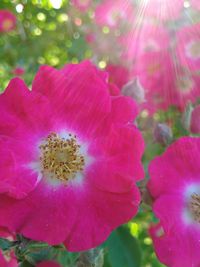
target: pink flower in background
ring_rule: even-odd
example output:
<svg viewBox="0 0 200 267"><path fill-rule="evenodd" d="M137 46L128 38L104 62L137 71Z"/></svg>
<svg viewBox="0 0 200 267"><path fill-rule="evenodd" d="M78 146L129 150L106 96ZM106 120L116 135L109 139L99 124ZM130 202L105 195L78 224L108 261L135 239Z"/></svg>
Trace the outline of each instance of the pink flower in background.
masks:
<svg viewBox="0 0 200 267"><path fill-rule="evenodd" d="M197 9L200 10L200 1L198 0L191 0L190 2L192 7Z"/></svg>
<svg viewBox="0 0 200 267"><path fill-rule="evenodd" d="M110 0L103 0L97 7L95 11L95 19L97 24L101 26L105 26L116 27L124 24L133 22L134 16L134 11L133 6L130 0L125 1L123 0L114 0L116 1Z"/></svg>
<svg viewBox="0 0 200 267"><path fill-rule="evenodd" d="M194 103L200 96L200 89L199 85L200 81L200 77L197 76L199 75L194 75L187 69L180 66L178 66L174 65L173 76L170 78L174 78L174 85L176 96L174 99L174 104L182 110L186 107L186 105L190 102Z"/></svg>
<svg viewBox="0 0 200 267"><path fill-rule="evenodd" d="M25 69L21 67L17 67L13 70L13 74L17 76L23 76L25 72Z"/></svg>
<svg viewBox="0 0 200 267"><path fill-rule="evenodd" d="M190 127L191 132L195 134L200 134L200 105L199 105L195 107L191 114Z"/></svg>
<svg viewBox="0 0 200 267"><path fill-rule="evenodd" d="M78 9L81 11L85 12L86 11L87 11L90 6L92 2L91 0L72 0L73 5Z"/></svg>
<svg viewBox="0 0 200 267"><path fill-rule="evenodd" d="M198 97L200 97L200 90L199 86L200 79L197 75L193 75L190 71L180 66L176 65L175 59L172 58L170 53L166 51L162 51L158 52L150 52L145 54L138 59L134 67L132 75L138 77L143 88L144 87L146 102L141 106L146 109L149 110L150 114L154 113L158 109L166 110L168 107L173 105L177 107L181 110L183 110L189 101L195 102Z"/></svg>
<svg viewBox="0 0 200 267"><path fill-rule="evenodd" d="M116 41L116 36L113 34L104 34L102 31L102 29L97 27L94 32L93 30L91 31L88 29L86 37L86 41L90 46L92 50L94 57L97 58L101 59L108 56L109 53L109 58L110 62L118 62L121 54L121 47L119 43L119 42ZM114 47L113 44L113 43L115 43Z"/></svg>
<svg viewBox="0 0 200 267"><path fill-rule="evenodd" d="M151 52L157 52L161 51L163 52L169 48L170 39L168 34L165 28L164 27L155 25L148 22L146 22L136 27L134 27L134 29L125 35L120 38L120 42L122 45L123 49L122 56L123 61L124 59L124 55L126 59L127 60L132 63L135 61L140 60L140 56L141 56L146 53Z"/></svg>
<svg viewBox="0 0 200 267"><path fill-rule="evenodd" d="M8 10L5 10L1 9L0 12L0 32L8 32L13 30L16 26L16 18L14 14Z"/></svg>
<svg viewBox="0 0 200 267"><path fill-rule="evenodd" d="M146 102L142 105L144 109L148 109L151 114L160 109L166 110L168 107L174 103L176 94L175 93L174 83L173 76L173 63L169 53L163 52L149 52L144 54L138 59L135 65L132 73L133 77L138 77L141 84L145 91L145 96ZM170 80L169 77L173 77Z"/></svg>
<svg viewBox="0 0 200 267"><path fill-rule="evenodd" d="M191 71L196 71L200 70L200 34L199 36L200 28L200 24L196 24L194 25L186 26L180 29L180 30L177 34L177 54L181 64L187 68Z"/></svg>
<svg viewBox="0 0 200 267"><path fill-rule="evenodd" d="M61 265L53 261L44 261L42 262L37 264L36 267L60 267Z"/></svg>
<svg viewBox="0 0 200 267"><path fill-rule="evenodd" d="M61 71L48 66L41 67L35 78L31 92L26 86L23 81L18 78L13 79L6 90L0 97L1 116L0 121L0 152L2 156L0 162L1 179L0 186L0 210L1 214L0 224L8 227L10 231L20 233L29 238L46 242L52 245L64 243L69 251L78 251L90 249L102 243L108 236L113 229L128 221L136 214L140 200L140 194L135 182L142 178L144 173L141 161L144 147L144 143L140 131L132 124L137 114L137 110L133 100L122 96L113 97L109 95L109 86L106 82L106 76L87 61L76 65L68 65Z"/></svg>
<svg viewBox="0 0 200 267"><path fill-rule="evenodd" d="M162 232L160 235L153 234L154 243L156 251L161 261L171 267L199 267L200 263L199 253L200 247L200 224L200 179L199 175L200 171L200 138L182 137L170 146L163 155L156 157L150 164L149 170L150 178L148 188L154 200L153 210L157 218L159 218Z"/></svg>
<svg viewBox="0 0 200 267"><path fill-rule="evenodd" d="M152 0L148 1L140 1L140 4L139 9L143 10L144 17L149 16L159 21L173 20L178 19L184 6L184 0L174 0L173 3L171 1L167 0Z"/></svg>

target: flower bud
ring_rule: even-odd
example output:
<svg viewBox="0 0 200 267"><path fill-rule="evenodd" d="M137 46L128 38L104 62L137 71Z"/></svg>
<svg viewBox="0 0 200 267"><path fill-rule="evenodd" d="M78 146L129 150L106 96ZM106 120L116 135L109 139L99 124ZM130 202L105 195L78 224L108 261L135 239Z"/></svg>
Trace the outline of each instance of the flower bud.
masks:
<svg viewBox="0 0 200 267"><path fill-rule="evenodd" d="M200 105L199 105L195 107L191 114L190 127L190 131L194 134L200 134Z"/></svg>
<svg viewBox="0 0 200 267"><path fill-rule="evenodd" d="M165 145L167 145L171 141L173 136L171 128L167 125L163 123L158 123L155 128L154 131L154 140L158 143Z"/></svg>
<svg viewBox="0 0 200 267"><path fill-rule="evenodd" d="M183 114L182 119L182 124L185 130L186 129L188 131L190 131L191 115L193 110L193 107L191 103L189 103L186 108Z"/></svg>
<svg viewBox="0 0 200 267"><path fill-rule="evenodd" d="M130 96L131 97L139 103L141 103L145 101L145 93L144 89L141 84L138 78L134 78L136 79L130 81L122 87L122 95L126 96Z"/></svg>

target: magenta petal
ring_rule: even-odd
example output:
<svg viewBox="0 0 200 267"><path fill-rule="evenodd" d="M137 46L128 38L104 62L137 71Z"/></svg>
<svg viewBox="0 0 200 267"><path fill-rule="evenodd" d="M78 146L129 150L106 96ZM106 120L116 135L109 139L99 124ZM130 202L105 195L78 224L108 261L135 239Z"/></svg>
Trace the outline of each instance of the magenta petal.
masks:
<svg viewBox="0 0 200 267"><path fill-rule="evenodd" d="M150 163L149 170L151 178L149 182L148 186L153 197L157 197L164 193L176 191L183 187L191 182L198 182L199 180L200 164L199 166L200 154L200 138L182 137L177 141L170 146L162 156L157 157Z"/></svg>
<svg viewBox="0 0 200 267"><path fill-rule="evenodd" d="M61 266L57 263L53 261L44 261L42 262L37 264L36 267L59 267Z"/></svg>
<svg viewBox="0 0 200 267"><path fill-rule="evenodd" d="M118 123L122 123L133 122L137 116L138 110L137 106L133 99L132 99L128 97L119 96L117 97L113 97L112 102L112 113L113 111L112 118L113 122Z"/></svg>
<svg viewBox="0 0 200 267"><path fill-rule="evenodd" d="M111 109L111 105L108 87L103 77L91 64L86 61L78 65L70 65L63 70L58 71L50 67L46 66L41 67L33 83L33 91L38 91L47 96L50 100L53 108L54 114L59 117L62 124L65 123L67 128L72 128L79 132L84 132L86 136L89 135L95 134L95 130L99 127L100 122L107 116ZM84 70L87 66L87 72ZM60 105L61 100L63 104Z"/></svg>
<svg viewBox="0 0 200 267"><path fill-rule="evenodd" d="M76 65L67 65L60 71L48 66L41 67L33 83L33 88L31 92L20 79L13 79L4 93L0 97L1 110L4 118L0 118L0 170L1 174L0 185L0 225L7 227L10 231L21 234L28 238L39 241L43 241L53 245L64 243L69 251L79 251L88 249L98 246L108 237L112 230L129 220L136 214L140 200L140 194L135 183L144 176L141 160L144 149L144 141L138 129L133 125L137 112L135 104L131 99L122 97L111 97L106 73L100 71L89 62L86 61ZM72 156L68 157L68 152L72 153Z"/></svg>
<svg viewBox="0 0 200 267"><path fill-rule="evenodd" d="M79 213L77 218L77 222L74 226L73 230L70 235L65 242L66 246L69 251L77 251L85 250L96 247L100 243L106 240L110 232L122 223L122 217L124 218L124 222L128 221L136 214L140 200L139 193L138 189L134 186L129 193L116 194L112 194L97 190L93 189L91 193L86 200L85 204L80 205ZM85 218L81 220L79 219L84 217Z"/></svg>
<svg viewBox="0 0 200 267"><path fill-rule="evenodd" d="M17 131L16 134L18 134L18 130L20 131L20 127L24 128L23 130L25 134L30 131L35 132L42 131L49 127L49 123L51 120L47 121L44 125L44 115L50 118L50 112L49 101L45 97L38 93L30 91L22 80L18 78L13 78L10 82L4 93L0 94L0 106L3 112L3 116L1 116L0 120L1 124L0 125L0 129L6 131L6 134L11 135L14 133L9 133L4 125L4 123L10 127L10 130ZM13 128L16 127L16 130Z"/></svg>

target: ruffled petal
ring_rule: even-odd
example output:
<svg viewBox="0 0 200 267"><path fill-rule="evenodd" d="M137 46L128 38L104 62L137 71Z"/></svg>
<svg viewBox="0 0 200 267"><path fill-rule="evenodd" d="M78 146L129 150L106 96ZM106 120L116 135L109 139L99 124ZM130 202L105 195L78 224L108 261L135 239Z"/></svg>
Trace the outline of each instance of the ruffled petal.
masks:
<svg viewBox="0 0 200 267"><path fill-rule="evenodd" d="M157 157L151 162L149 167L150 179L148 187L153 197L157 197L163 194L168 192L170 193L179 190L192 182L198 182L199 180L200 167L199 163L200 159L200 138L183 137L170 146L162 156Z"/></svg>
<svg viewBox="0 0 200 267"><path fill-rule="evenodd" d="M61 70L59 71L47 66L41 67L33 83L33 91L37 91L47 96L51 102L53 111L56 116L60 118L60 124L65 124L67 128L72 128L81 134L83 131L85 136L90 136L95 134L95 130L99 127L100 124L109 113L111 109L111 103L107 85L102 77L98 75L97 70L92 65L87 62L84 62L78 65L70 65L65 71ZM87 66L87 72L85 70Z"/></svg>

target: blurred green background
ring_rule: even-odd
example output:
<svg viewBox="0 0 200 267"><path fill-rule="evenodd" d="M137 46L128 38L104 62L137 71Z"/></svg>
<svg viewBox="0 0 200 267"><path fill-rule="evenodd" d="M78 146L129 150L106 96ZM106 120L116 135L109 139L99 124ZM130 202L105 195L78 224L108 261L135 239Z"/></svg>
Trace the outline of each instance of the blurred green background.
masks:
<svg viewBox="0 0 200 267"><path fill-rule="evenodd" d="M67 0L60 1L38 0L22 0L20 1L0 0L0 9L8 9L14 13L17 17L17 29L9 33L0 34L0 88L3 89L12 76L12 70L16 67L23 67L25 70L24 78L28 84L30 84L40 64L47 64L56 67L60 67L69 62L75 63L85 58L91 57L91 51L88 49L83 37L78 31L73 19L69 15L71 6Z"/></svg>

